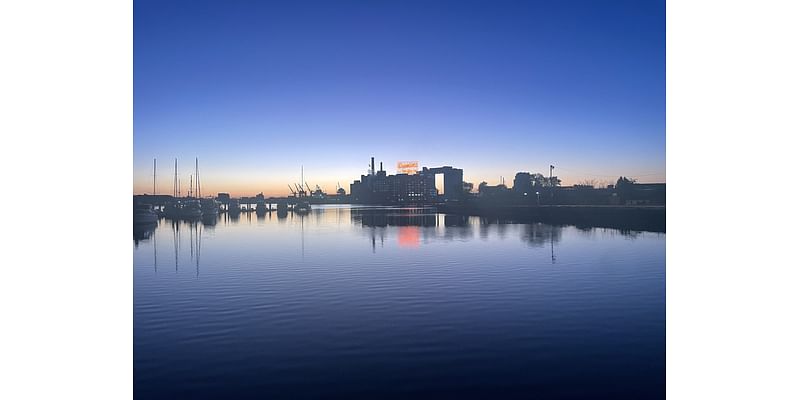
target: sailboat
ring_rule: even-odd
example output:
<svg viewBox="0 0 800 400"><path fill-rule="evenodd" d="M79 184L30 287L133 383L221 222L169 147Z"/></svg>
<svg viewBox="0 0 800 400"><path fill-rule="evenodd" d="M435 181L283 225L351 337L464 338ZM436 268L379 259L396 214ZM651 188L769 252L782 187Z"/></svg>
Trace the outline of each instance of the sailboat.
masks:
<svg viewBox="0 0 800 400"><path fill-rule="evenodd" d="M181 205L179 198L180 194L180 186L178 176L178 161L176 157L175 159L174 169L173 188L172 201L165 205L163 213L166 218L173 219L177 219L181 217L180 209Z"/></svg>
<svg viewBox="0 0 800 400"><path fill-rule="evenodd" d="M183 219L197 219L203 217L203 210L200 201L197 197L200 197L200 188L198 176L198 162L196 158L196 169L194 177L194 188L193 186L192 175L190 175L190 185L189 198L180 204L180 214Z"/></svg>
<svg viewBox="0 0 800 400"><path fill-rule="evenodd" d="M135 202L133 210L133 217L134 225L140 225L153 224L157 223L159 217L152 204L141 203ZM153 168L153 194L155 197L156 191L156 159L154 159Z"/></svg>
<svg viewBox="0 0 800 400"><path fill-rule="evenodd" d="M199 200L195 199L188 199L181 204L180 209L180 214L181 218L190 219L196 219L202 217L203 213L201 205Z"/></svg>

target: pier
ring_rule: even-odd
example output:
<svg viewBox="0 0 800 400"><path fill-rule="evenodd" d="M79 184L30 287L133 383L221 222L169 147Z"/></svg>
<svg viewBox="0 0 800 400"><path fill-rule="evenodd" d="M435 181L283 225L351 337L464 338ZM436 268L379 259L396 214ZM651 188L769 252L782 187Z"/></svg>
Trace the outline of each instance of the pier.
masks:
<svg viewBox="0 0 800 400"><path fill-rule="evenodd" d="M261 196L234 198L217 196L212 198L219 203L220 212L226 212L228 211L231 200L238 200L241 208L241 212L255 212L259 204L263 204L266 208L266 212L273 212L277 211L285 205L290 212L298 202L303 200L296 197L289 196L285 197L259 197ZM179 202L199 199L192 197L176 197L169 195L134 195L134 203L150 204L157 208L162 208Z"/></svg>

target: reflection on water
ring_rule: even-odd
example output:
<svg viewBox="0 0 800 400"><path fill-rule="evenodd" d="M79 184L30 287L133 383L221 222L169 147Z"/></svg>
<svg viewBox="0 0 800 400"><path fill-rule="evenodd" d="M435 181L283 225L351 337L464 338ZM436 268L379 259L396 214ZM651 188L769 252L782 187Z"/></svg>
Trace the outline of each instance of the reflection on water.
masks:
<svg viewBox="0 0 800 400"><path fill-rule="evenodd" d="M152 224L140 224L134 225L133 232L134 244L138 247L139 242L149 240L154 233L158 225L156 223Z"/></svg>
<svg viewBox="0 0 800 400"><path fill-rule="evenodd" d="M308 214L242 213L237 217L221 214L211 220L185 221L160 220L158 225L134 229L134 377L136 398L240 398L399 397L580 398L664 398L664 234L546 225L438 214L428 208L410 209L333 206L317 207Z"/></svg>

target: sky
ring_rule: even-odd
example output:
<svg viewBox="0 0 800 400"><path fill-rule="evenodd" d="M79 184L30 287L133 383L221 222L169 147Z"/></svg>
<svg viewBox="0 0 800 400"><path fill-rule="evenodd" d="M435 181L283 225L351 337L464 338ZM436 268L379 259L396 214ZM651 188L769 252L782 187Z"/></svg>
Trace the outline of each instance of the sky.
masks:
<svg viewBox="0 0 800 400"><path fill-rule="evenodd" d="M260 193L282 196L290 193L286 184L300 182L301 166L307 183L334 193L337 183L349 190L349 183L366 173L372 155L392 175L399 160L415 160L427 167L450 165L462 169L467 182L497 184L503 176L510 186L516 171L548 173L550 164L565 186L581 182L610 183L623 174L643 182L665 182L665 5L663 1L423 1L339 0L317 1L166 1L134 0L134 194L153 193L153 158L157 159L156 193L172 194L175 158L184 195L198 157L202 195L226 192L239 196Z"/></svg>

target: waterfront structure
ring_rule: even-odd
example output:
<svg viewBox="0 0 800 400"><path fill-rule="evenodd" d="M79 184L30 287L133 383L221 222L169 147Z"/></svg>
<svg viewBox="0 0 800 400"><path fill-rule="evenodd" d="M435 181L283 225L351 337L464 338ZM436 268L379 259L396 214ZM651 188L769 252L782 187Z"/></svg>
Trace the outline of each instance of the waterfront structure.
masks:
<svg viewBox="0 0 800 400"><path fill-rule="evenodd" d="M479 197L485 197L506 196L511 194L511 190L504 184L500 184L492 186L485 182L482 182L479 186Z"/></svg>
<svg viewBox="0 0 800 400"><path fill-rule="evenodd" d="M380 170L375 171L375 162L373 157L370 164L370 169L367 175L362 175L350 185L351 201L355 203L370 204L429 204L458 201L464 198L463 179L463 170L447 166L433 168L423 167L422 171L414 173L399 173L395 175L388 175L383 168L383 163L380 164ZM438 192L436 186L436 174L443 174L444 182L442 193ZM404 172L413 172L407 168Z"/></svg>
<svg viewBox="0 0 800 400"><path fill-rule="evenodd" d="M451 201L457 201L462 200L464 196L463 183L463 170L449 166L442 166L444 167L430 168L423 167L422 174L434 176L441 173L444 177L443 193L438 193L441 200L446 202Z"/></svg>
<svg viewBox="0 0 800 400"><path fill-rule="evenodd" d="M350 195L337 183L336 195L328 195L318 184L313 191L309 184L289 186L292 195L288 197L267 197L263 194L238 199L239 207L246 206L247 211L251 211L251 205L256 205L257 214L263 214L272 210L272 204L285 203L294 206L300 198L311 204L326 204L343 203L389 205L457 205L466 203L470 206L477 204L488 207L515 206L583 205L607 206L663 206L666 202L666 183L638 183L633 179L622 177L614 184L599 188L584 184L562 187L556 176L546 177L539 173L523 172L516 173L512 187L507 187L501 176L501 184L493 186L481 181L476 194L472 192L473 185L463 181L463 170L450 166L417 168L417 161L403 161L398 163L405 173L389 175L380 162L378 170L373 156L368 172L350 184ZM134 196L134 203L143 203L153 205L168 218L194 217L194 203L198 198L143 194ZM213 198L201 199L203 214L217 215L222 204L226 211L233 200L228 192L220 192ZM437 174L443 178L442 186L437 187ZM179 188L175 185L173 193L179 193Z"/></svg>
<svg viewBox="0 0 800 400"><path fill-rule="evenodd" d="M666 183L631 183L624 185L617 185L616 192L620 199L620 204L631 205L666 205Z"/></svg>

